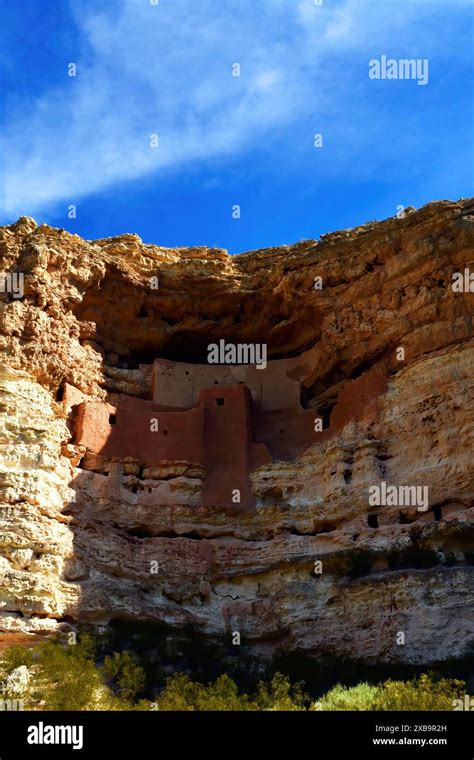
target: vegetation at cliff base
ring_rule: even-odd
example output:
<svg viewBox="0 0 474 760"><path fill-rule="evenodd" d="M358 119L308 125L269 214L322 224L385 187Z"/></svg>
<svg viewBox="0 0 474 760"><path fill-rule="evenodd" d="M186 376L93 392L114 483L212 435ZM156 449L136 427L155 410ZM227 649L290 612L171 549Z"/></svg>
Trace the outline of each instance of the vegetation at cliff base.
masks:
<svg viewBox="0 0 474 760"><path fill-rule="evenodd" d="M433 674L422 674L419 678L403 681L388 680L376 686L364 683L348 688L338 685L333 688L320 700L319 709L331 711L343 711L347 710L364 711L438 711L446 711L453 710L453 704L460 695L466 693L466 686L464 682L454 679L438 678Z"/></svg>
<svg viewBox="0 0 474 760"><path fill-rule="evenodd" d="M452 710L454 701L463 697L468 692L464 681L446 678L430 673L405 681L387 680L375 685L363 682L351 687L337 684L317 700L308 694L304 682L292 683L288 676L277 672L266 680L261 680L252 691L243 691L229 675L224 674L209 682L194 680L186 673L172 673L156 686L156 693L152 699L146 692L147 675L135 653L127 650L101 656L98 652L97 643L90 635L84 633L74 645L66 645L57 641L50 641L31 649L15 646L3 652L0 661L0 681L3 700L19 699L24 710L75 710L251 711L416 710ZM28 681L15 693L15 674L20 672Z"/></svg>

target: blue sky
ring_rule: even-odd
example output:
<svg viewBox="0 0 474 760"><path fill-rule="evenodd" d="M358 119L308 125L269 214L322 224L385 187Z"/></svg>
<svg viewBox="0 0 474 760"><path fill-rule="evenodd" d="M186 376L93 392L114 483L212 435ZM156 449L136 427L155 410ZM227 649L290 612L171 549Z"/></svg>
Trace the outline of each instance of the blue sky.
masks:
<svg viewBox="0 0 474 760"><path fill-rule="evenodd" d="M394 215L399 205L418 207L434 199L456 199L473 193L473 3L468 0L325 0L320 7L312 0L160 0L156 6L148 0L2 0L0 36L0 224L9 224L24 214L91 239L135 231L147 242L167 246L207 245L227 248L231 253L292 242ZM429 79L425 87L414 80L370 80L369 60L382 57L428 59ZM69 63L77 64L77 77L67 76ZM323 148L313 145L316 132L323 135ZM77 219L68 218L68 206L76 205ZM240 205L240 220L231 217L234 205ZM231 76L234 63L240 63L240 77ZM150 147L151 134L158 134L158 148Z"/></svg>

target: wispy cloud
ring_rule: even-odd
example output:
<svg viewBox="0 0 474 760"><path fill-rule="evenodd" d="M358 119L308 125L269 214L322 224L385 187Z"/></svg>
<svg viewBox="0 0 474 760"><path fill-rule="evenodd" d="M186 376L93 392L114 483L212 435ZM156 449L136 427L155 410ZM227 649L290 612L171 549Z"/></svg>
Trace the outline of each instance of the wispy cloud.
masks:
<svg viewBox="0 0 474 760"><path fill-rule="evenodd" d="M407 43L414 14L425 13L428 3L391 3L391 26L389 32L385 3L342 0L315 6L313 0L240 0L162 0L155 6L147 0L127 0L105 4L87 0L70 6L82 53L78 60L71 50L71 61L77 64L77 77L69 77L64 70L64 86L39 93L30 109L9 113L0 135L3 177L0 195L0 212L3 218L12 218L21 213L40 213L58 202L74 203L113 184L236 152L271 137L272 131L303 118L309 109L317 110L339 129L350 97L336 99L332 91L334 76L355 60L353 51L375 41L393 45L394 35ZM159 135L159 148L150 147L151 134ZM232 64L240 63L240 77L232 76ZM433 42L427 33L426 44L432 48Z"/></svg>

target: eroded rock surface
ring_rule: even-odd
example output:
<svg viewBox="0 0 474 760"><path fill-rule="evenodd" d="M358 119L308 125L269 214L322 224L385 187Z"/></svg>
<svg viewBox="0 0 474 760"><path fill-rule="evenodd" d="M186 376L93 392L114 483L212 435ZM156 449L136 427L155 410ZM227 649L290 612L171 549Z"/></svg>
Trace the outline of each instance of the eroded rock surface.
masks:
<svg viewBox="0 0 474 760"><path fill-rule="evenodd" d="M279 647L387 662L428 662L466 655L473 642L474 479L472 474L474 342L472 332L474 293L452 291L452 274L474 268L474 201L436 202L404 216L288 246L231 256L219 248L167 249L144 244L135 234L91 242L25 218L0 230L0 272L24 273L24 296L0 295L0 636L3 642L42 635L83 622L106 624L112 620L163 622L179 628L193 622L209 637L241 632L242 640L264 656ZM84 404L105 404L113 412L127 399L152 404L155 359L204 364L208 344L222 339L236 343L267 343L269 360L289 360L291 378L300 385L303 413L325 422L318 440L294 451L276 444L267 463L251 468L252 509L231 511L205 503L206 462L181 460L142 463L140 457L86 445L77 438L77 417ZM429 487L429 504L370 504L370 488L383 482L389 486Z"/></svg>

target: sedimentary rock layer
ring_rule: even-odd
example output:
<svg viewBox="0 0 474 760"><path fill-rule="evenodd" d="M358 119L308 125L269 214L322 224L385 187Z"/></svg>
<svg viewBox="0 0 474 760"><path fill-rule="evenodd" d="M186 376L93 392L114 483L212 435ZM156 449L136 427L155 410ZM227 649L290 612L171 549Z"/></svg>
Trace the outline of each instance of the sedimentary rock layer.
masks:
<svg viewBox="0 0 474 760"><path fill-rule="evenodd" d="M242 641L265 655L280 646L310 653L360 657L368 661L429 662L467 654L473 642L474 483L472 473L474 339L472 335L473 293L452 290L452 274L474 268L474 201L437 202L397 218L323 236L321 240L231 256L219 248L167 249L143 243L135 234L91 242L26 218L0 230L0 272L24 273L24 296L0 295L0 630L4 640L47 633L83 622L106 624L113 620L164 622L178 628L193 622L208 637L241 632ZM326 421L322 437L292 457L281 457L251 471L254 510L232 513L203 503L206 469L199 462L171 461L144 468L132 457L102 456L78 444L74 436L75 414L83 401L117 405L125 396L152 402L153 362L158 358L205 363L208 343L220 341L267 343L269 360L295 358L304 407ZM428 507L400 503L370 504L370 488L381 484L429 488Z"/></svg>

